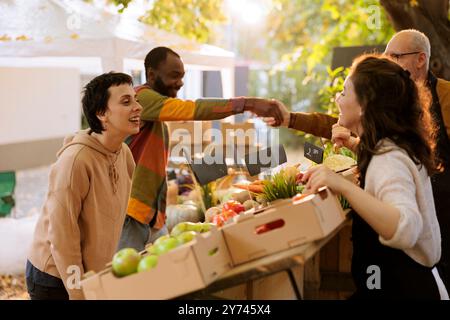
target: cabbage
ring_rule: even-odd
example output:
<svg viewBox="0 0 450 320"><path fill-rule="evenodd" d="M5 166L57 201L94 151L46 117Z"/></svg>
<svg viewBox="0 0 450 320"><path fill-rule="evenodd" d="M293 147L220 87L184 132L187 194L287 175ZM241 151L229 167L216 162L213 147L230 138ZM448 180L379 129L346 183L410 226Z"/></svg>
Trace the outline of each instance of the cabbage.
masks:
<svg viewBox="0 0 450 320"><path fill-rule="evenodd" d="M348 169L353 166L356 165L356 161L353 159L349 157L340 154L336 154L328 157L323 161L323 165L334 171L341 171L347 169Z"/></svg>

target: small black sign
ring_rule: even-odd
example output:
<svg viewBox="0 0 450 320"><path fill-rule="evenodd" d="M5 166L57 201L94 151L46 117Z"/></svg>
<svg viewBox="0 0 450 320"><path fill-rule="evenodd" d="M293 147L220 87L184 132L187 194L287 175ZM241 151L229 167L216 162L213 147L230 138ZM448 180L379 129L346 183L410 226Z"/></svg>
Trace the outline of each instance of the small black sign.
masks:
<svg viewBox="0 0 450 320"><path fill-rule="evenodd" d="M323 157L324 149L308 142L305 142L304 149L304 156L308 159L318 164L319 164L323 162Z"/></svg>
<svg viewBox="0 0 450 320"><path fill-rule="evenodd" d="M209 183L225 176L228 174L228 169L224 158L222 163L212 163L210 164L206 163L204 159L195 159L195 162L188 158L187 154L184 153L188 164L198 183L203 186Z"/></svg>
<svg viewBox="0 0 450 320"><path fill-rule="evenodd" d="M287 158L285 150L282 145L276 145L278 146L271 147L257 151L258 152L250 153L245 155L245 161L247 169L250 175L254 176L260 173L269 169L274 168L282 164L287 162Z"/></svg>

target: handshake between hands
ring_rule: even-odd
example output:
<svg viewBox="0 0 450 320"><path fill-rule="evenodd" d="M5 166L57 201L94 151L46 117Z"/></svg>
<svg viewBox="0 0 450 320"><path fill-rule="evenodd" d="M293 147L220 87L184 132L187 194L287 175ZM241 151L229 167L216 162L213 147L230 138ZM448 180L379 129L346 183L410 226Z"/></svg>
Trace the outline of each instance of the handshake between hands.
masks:
<svg viewBox="0 0 450 320"><path fill-rule="evenodd" d="M267 99L252 98L250 99L253 108L245 110L251 112L262 118L263 121L268 125L274 127L283 126L288 127L290 122L290 117L291 113L283 103L274 99L269 100ZM335 149L345 147L355 152L359 142L359 138L353 136L350 130L338 123L337 123L332 126L332 135L331 140L334 144Z"/></svg>
<svg viewBox="0 0 450 320"><path fill-rule="evenodd" d="M336 192L342 194L345 188L348 184L344 178L333 171L322 165L312 166L303 176L302 181L306 186L305 194L315 193L323 186L327 186ZM263 119L266 124L274 127L283 126L288 127L290 122L290 112L282 102L273 99L271 100L259 99L259 104L257 101L253 110L246 110L252 112ZM332 135L331 140L334 144L335 149L343 147L346 147L355 152L359 142L359 137L352 136L352 131L339 124L339 122L332 126Z"/></svg>
<svg viewBox="0 0 450 320"><path fill-rule="evenodd" d="M288 127L290 119L290 112L283 103L277 100L273 99L251 98L246 98L244 109L244 111L248 111L263 119L265 123L273 127L284 126Z"/></svg>

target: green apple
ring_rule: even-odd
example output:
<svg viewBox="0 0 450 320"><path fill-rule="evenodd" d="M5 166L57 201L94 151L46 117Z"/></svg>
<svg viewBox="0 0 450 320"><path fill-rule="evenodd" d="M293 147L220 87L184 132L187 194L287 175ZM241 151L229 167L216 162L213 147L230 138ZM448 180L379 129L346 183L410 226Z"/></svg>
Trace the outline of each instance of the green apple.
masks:
<svg viewBox="0 0 450 320"><path fill-rule="evenodd" d="M156 252L156 246L152 244L147 246L145 247L147 248L145 248L148 253L152 255L154 255Z"/></svg>
<svg viewBox="0 0 450 320"><path fill-rule="evenodd" d="M206 222L202 224L202 228L201 231L202 233L210 231L215 225L211 223L206 223Z"/></svg>
<svg viewBox="0 0 450 320"><path fill-rule="evenodd" d="M158 261L158 257L155 255L148 255L141 259L139 263L137 268L137 272L141 272L146 271L152 269L157 265Z"/></svg>
<svg viewBox="0 0 450 320"><path fill-rule="evenodd" d="M187 222L182 222L180 223L179 223L175 226L172 228L171 233L170 233L172 237L175 237L182 233L186 231L188 231L187 226Z"/></svg>
<svg viewBox="0 0 450 320"><path fill-rule="evenodd" d="M193 231L185 231L176 237L180 244L184 244L189 242L193 240L196 237L197 233Z"/></svg>
<svg viewBox="0 0 450 320"><path fill-rule="evenodd" d="M154 241L153 246L156 246L161 242L165 240L170 238L172 236L168 235L164 235L155 240L155 243Z"/></svg>
<svg viewBox="0 0 450 320"><path fill-rule="evenodd" d="M187 227L186 230L189 231L194 231L200 233L202 229L202 223L198 223L186 222Z"/></svg>
<svg viewBox="0 0 450 320"><path fill-rule="evenodd" d="M117 252L113 257L112 265L112 269L114 274L119 277L123 277L137 272L137 268L140 261L141 257L136 249L132 248L124 248Z"/></svg>
<svg viewBox="0 0 450 320"><path fill-rule="evenodd" d="M156 245L155 244L156 249L155 250L157 255L160 255L169 251L179 246L181 244L180 243L176 238L170 237L172 238L165 239Z"/></svg>

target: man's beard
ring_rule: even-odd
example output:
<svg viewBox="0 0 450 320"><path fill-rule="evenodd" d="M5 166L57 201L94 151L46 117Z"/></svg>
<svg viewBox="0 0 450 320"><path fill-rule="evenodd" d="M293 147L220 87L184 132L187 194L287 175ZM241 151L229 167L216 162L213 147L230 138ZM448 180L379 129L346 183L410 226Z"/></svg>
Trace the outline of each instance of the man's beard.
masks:
<svg viewBox="0 0 450 320"><path fill-rule="evenodd" d="M170 92L171 90L172 89L177 89L177 91L181 88L176 88L170 87L165 85L161 78L158 76L157 76L154 83L153 87L153 91L154 90L162 95L174 98L176 97L176 92L174 97Z"/></svg>

